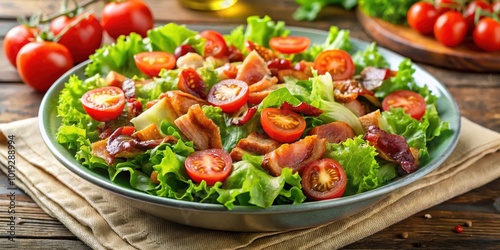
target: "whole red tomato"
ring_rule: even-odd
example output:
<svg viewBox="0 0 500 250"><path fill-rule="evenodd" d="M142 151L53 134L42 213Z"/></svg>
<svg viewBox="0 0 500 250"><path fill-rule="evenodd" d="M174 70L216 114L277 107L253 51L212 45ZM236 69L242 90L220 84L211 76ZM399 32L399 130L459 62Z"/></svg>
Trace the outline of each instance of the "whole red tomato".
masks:
<svg viewBox="0 0 500 250"><path fill-rule="evenodd" d="M429 35L433 33L434 24L439 16L437 9L435 8L433 4L426 2L421 1L412 5L408 11L407 16L407 21L411 28L422 34Z"/></svg>
<svg viewBox="0 0 500 250"><path fill-rule="evenodd" d="M73 25L70 29L65 32L57 42L61 43L69 49L75 63L78 63L87 60L92 53L101 46L103 37L103 30L101 25L97 18L92 14L84 13L75 17L61 16L50 22L50 29L56 36L68 26Z"/></svg>
<svg viewBox="0 0 500 250"><path fill-rule="evenodd" d="M473 40L476 45L483 50L487 51L492 52L500 50L500 23L492 18L490 17L485 17L478 22L474 29L473 34Z"/></svg>
<svg viewBox="0 0 500 250"><path fill-rule="evenodd" d="M109 36L116 40L121 35L129 35L132 31L144 37L146 36L149 29L153 28L154 24L152 13L147 4L140 0L129 0L127 1L120 1L107 3L102 12L102 26Z"/></svg>
<svg viewBox="0 0 500 250"><path fill-rule="evenodd" d="M491 5L491 8L492 12L497 13L500 19L500 1L495 1L497 2L493 2Z"/></svg>
<svg viewBox="0 0 500 250"><path fill-rule="evenodd" d="M458 0L435 0L435 6L439 13L444 13L451 10L457 10L459 9L461 5Z"/></svg>
<svg viewBox="0 0 500 250"><path fill-rule="evenodd" d="M38 31L38 28L32 28L22 24L14 27L8 31L4 38L4 52L8 59L11 64L16 68L16 58L19 51L23 46L32 41L35 40L35 35Z"/></svg>
<svg viewBox="0 0 500 250"><path fill-rule="evenodd" d="M449 47L454 47L460 44L464 39L467 33L467 24L464 17L459 12L453 11L448 11L439 16L434 26L434 35L437 40L442 44Z"/></svg>
<svg viewBox="0 0 500 250"><path fill-rule="evenodd" d="M69 50L64 45L53 42L44 41L40 42L31 42L25 45L18 53L16 61L18 68L18 72L24 82L38 91L45 92L60 76L73 67L73 61Z"/></svg>
<svg viewBox="0 0 500 250"><path fill-rule="evenodd" d="M477 9L481 9L485 11L486 12L491 12L491 8L489 3L484 0L476 0L469 2L466 7L463 14L466 20L469 30L471 30L472 31L475 25L475 16Z"/></svg>

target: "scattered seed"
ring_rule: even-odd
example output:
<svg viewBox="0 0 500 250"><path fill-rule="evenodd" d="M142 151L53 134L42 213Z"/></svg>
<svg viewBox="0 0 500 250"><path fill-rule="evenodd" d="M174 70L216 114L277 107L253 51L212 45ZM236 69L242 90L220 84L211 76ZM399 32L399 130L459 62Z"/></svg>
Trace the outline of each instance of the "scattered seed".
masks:
<svg viewBox="0 0 500 250"><path fill-rule="evenodd" d="M466 221L465 221L464 225L470 228L471 226L472 228L472 221L468 220Z"/></svg>
<svg viewBox="0 0 500 250"><path fill-rule="evenodd" d="M432 217L432 215L430 214L426 214L425 213L424 218L429 219L433 218Z"/></svg>
<svg viewBox="0 0 500 250"><path fill-rule="evenodd" d="M407 232L402 232L400 236L401 236L402 239L407 239L409 237L409 233Z"/></svg>
<svg viewBox="0 0 500 250"><path fill-rule="evenodd" d="M456 227L455 225L454 232L457 233L462 233L463 231L463 227L459 225L457 225Z"/></svg>

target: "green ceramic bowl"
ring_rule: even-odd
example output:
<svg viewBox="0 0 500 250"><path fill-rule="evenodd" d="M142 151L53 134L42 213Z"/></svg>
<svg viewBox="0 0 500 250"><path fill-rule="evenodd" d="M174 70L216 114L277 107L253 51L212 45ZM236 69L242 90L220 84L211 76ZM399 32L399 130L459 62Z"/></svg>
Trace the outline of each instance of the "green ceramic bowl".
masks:
<svg viewBox="0 0 500 250"><path fill-rule="evenodd" d="M443 120L449 122L453 131L453 135L430 144L430 161L413 173L398 179L382 187L360 194L327 201L311 202L295 205L277 205L265 209L246 206L237 206L229 212L223 205L197 203L154 196L130 188L126 184L114 183L110 181L106 174L100 174L83 167L66 148L57 143L55 135L60 123L56 109L58 95L71 75L75 74L83 78L85 65L89 62L84 62L69 71L55 82L46 94L41 104L39 113L41 134L46 144L55 157L67 168L83 179L128 201L133 206L153 215L182 224L197 227L219 230L248 232L290 230L317 226L355 214L367 208L382 199L390 193L407 185L421 178L438 167L452 152L457 143L460 129L460 115L458 107L449 91L436 79L421 68L415 65L416 71L414 75L418 84L427 85L435 95L439 97L437 104L438 110ZM289 27L292 31L292 35L308 36L312 43L322 43L326 38L328 32L302 28ZM379 48L392 67L396 67L405 58L385 49ZM188 26L195 30L216 29L223 33L229 32L235 26ZM352 38L355 48L361 50L369 44Z"/></svg>

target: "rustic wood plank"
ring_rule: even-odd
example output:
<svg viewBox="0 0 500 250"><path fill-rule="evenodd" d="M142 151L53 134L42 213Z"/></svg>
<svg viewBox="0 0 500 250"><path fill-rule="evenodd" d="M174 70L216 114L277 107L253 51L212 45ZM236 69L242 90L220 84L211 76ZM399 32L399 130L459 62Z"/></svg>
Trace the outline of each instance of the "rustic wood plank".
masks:
<svg viewBox="0 0 500 250"><path fill-rule="evenodd" d="M0 238L0 249L28 249L47 250L62 249L83 250L87 250L92 249L81 241L74 239L36 239L16 238L14 243L8 240Z"/></svg>
<svg viewBox="0 0 500 250"><path fill-rule="evenodd" d="M37 116L40 104L43 97L43 93L37 92L28 86L24 84L20 83L5 83L1 84L0 105L0 122L7 122L24 119Z"/></svg>
<svg viewBox="0 0 500 250"><path fill-rule="evenodd" d="M391 226L384 230L364 239L345 247L344 249L383 249L396 248L400 249L415 248L450 249L497 249L500 245L500 209L496 209L493 204L496 201L490 197L496 197L500 200L500 179L497 179L484 186L449 200L441 204L413 215L407 219ZM460 234L454 232L454 228L457 224L463 226L464 231ZM408 232L408 238L405 239L401 237L403 232ZM471 228L465 225L466 221L471 221ZM425 218L426 213L432 216L430 218Z"/></svg>

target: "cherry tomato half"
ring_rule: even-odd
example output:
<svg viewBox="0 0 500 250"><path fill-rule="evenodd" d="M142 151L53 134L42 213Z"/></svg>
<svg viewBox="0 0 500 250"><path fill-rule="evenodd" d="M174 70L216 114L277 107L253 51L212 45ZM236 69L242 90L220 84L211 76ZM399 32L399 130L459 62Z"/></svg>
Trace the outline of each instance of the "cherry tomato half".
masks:
<svg viewBox="0 0 500 250"><path fill-rule="evenodd" d="M434 25L439 15L438 11L436 9L433 4L426 2L421 2L416 3L412 5L408 11L407 16L407 20L410 27L418 32L422 34L428 35L432 34L434 29Z"/></svg>
<svg viewBox="0 0 500 250"><path fill-rule="evenodd" d="M82 106L88 115L95 120L104 122L112 120L116 118L122 114L125 104L125 95L122 89L117 87L111 86L107 86L87 91L81 98Z"/></svg>
<svg viewBox="0 0 500 250"><path fill-rule="evenodd" d="M326 50L320 53L316 58L312 67L317 70L319 74L324 74L328 72L331 76L333 80L344 80L349 79L353 76L355 71L355 67L351 57L347 52L339 49L332 50Z"/></svg>
<svg viewBox="0 0 500 250"><path fill-rule="evenodd" d="M212 105L216 106L221 108L223 112L232 113L238 111L242 106L246 104L249 96L249 91L247 83L243 81L234 79L227 79L219 82L213 86L209 92L207 99Z"/></svg>
<svg viewBox="0 0 500 250"><path fill-rule="evenodd" d="M178 89L185 92L196 96L203 99L206 99L207 95L205 91L206 89L206 85L204 81L201 77L196 71L195 69L191 68L185 68L187 69L183 69L179 75L178 85Z"/></svg>
<svg viewBox="0 0 500 250"><path fill-rule="evenodd" d="M67 71L73 67L74 63L69 50L61 44L52 42L43 41L41 42L31 42L22 47L19 51L16 60L18 72L24 82L36 90L42 92L47 91L54 82Z"/></svg>
<svg viewBox="0 0 500 250"><path fill-rule="evenodd" d="M436 21L434 28L434 35L437 40L442 44L449 47L454 47L460 44L464 39L467 33L467 24L464 17L459 12L453 11L449 11L440 15Z"/></svg>
<svg viewBox="0 0 500 250"><path fill-rule="evenodd" d="M217 58L221 58L227 55L228 53L228 47L223 37L219 32L212 30L205 30L199 34L201 37L207 40L205 44L204 53L204 57L207 57L212 56Z"/></svg>
<svg viewBox="0 0 500 250"><path fill-rule="evenodd" d="M151 77L158 76L162 69L167 69L167 70L175 68L176 63L176 58L171 54L167 52L156 51L152 52L142 52L134 55L134 61L139 70L145 74Z"/></svg>
<svg viewBox="0 0 500 250"><path fill-rule="evenodd" d="M341 164L334 160L329 158L324 158L310 163L304 167L301 177L302 177L302 185L305 195L312 200L326 200L341 197L345 191L347 183L347 175Z"/></svg>
<svg viewBox="0 0 500 250"><path fill-rule="evenodd" d="M16 68L16 58L19 51L22 47L30 42L35 40L35 35L39 30L36 28L32 28L22 24L14 27L8 31L4 38L4 52L8 59L11 64Z"/></svg>
<svg viewBox="0 0 500 250"><path fill-rule="evenodd" d="M269 137L279 142L286 143L293 142L300 138L303 133L305 129L306 125L305 119L300 115L292 111L275 108L266 108L261 112L260 121L263 129Z"/></svg>
<svg viewBox="0 0 500 250"><path fill-rule="evenodd" d="M276 51L277 51L284 54L293 54L300 53L304 51L309 47L310 43L310 39L306 37L298 36L289 36L285 37L274 37L270 39L269 43L270 47Z"/></svg>
<svg viewBox="0 0 500 250"><path fill-rule="evenodd" d="M199 183L204 180L208 185L213 185L217 182L222 182L228 177L231 172L232 168L232 160L229 154L225 151L221 149L206 149L208 150L196 151L188 156L185 161L185 168L189 176L194 182Z"/></svg>
<svg viewBox="0 0 500 250"><path fill-rule="evenodd" d="M127 0L125 1L113 1L106 4L103 9L101 22L104 30L106 31L109 36L116 40L121 35L129 35L132 31L146 38L147 33L154 25L154 20L150 9L147 4L140 0Z"/></svg>
<svg viewBox="0 0 500 250"><path fill-rule="evenodd" d="M83 62L101 46L103 38L103 29L97 18L92 14L89 15L85 14L79 14L81 15L71 18L65 16L61 16L51 21L50 25L50 29L56 36L68 26L73 25L70 29L65 32L57 42L62 44L68 48L72 56L75 63Z"/></svg>
<svg viewBox="0 0 500 250"><path fill-rule="evenodd" d="M478 22L474 29L473 34L473 40L476 45L483 50L487 51L492 52L500 50L500 23L494 19L490 17L485 17Z"/></svg>
<svg viewBox="0 0 500 250"><path fill-rule="evenodd" d="M426 103L424 98L419 94L413 91L407 90L400 90L391 93L383 99L382 104L382 110L387 111L393 108L403 108L405 113L409 114L413 118L417 120L421 119L425 113L426 109Z"/></svg>

